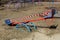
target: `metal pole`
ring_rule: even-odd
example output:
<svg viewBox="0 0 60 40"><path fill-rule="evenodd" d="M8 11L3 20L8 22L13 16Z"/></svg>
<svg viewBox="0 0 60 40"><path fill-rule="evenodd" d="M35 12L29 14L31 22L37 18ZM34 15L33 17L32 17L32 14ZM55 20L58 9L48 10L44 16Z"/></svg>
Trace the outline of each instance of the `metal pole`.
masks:
<svg viewBox="0 0 60 40"><path fill-rule="evenodd" d="M38 6L40 4L40 0L38 0Z"/></svg>
<svg viewBox="0 0 60 40"><path fill-rule="evenodd" d="M54 5L54 0L52 0L52 8Z"/></svg>
<svg viewBox="0 0 60 40"><path fill-rule="evenodd" d="M49 1L49 9L50 7L50 0Z"/></svg>
<svg viewBox="0 0 60 40"><path fill-rule="evenodd" d="M34 0L32 0L32 4L34 4Z"/></svg>

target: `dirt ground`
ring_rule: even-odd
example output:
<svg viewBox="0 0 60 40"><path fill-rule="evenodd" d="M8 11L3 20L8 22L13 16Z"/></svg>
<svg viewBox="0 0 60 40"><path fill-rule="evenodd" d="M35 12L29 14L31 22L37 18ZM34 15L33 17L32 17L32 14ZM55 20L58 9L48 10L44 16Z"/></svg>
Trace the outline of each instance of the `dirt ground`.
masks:
<svg viewBox="0 0 60 40"><path fill-rule="evenodd" d="M23 30L18 29L17 31L15 27L11 27L5 24L4 21L4 20L9 19L15 19L15 20L20 22L24 20L22 20L20 19L26 16L33 15L34 14L41 13L46 10L45 7L46 6L34 6L32 7L19 9L18 11L14 11L10 9L0 10L0 40L60 40L60 19L53 19L55 20L53 24L58 24L58 25L57 29L53 29L45 28L39 28L36 30L31 31L33 32L28 32L25 28L21 28L25 30ZM35 25L39 25L43 26L44 24L44 26L48 25L44 22L46 21L38 21L33 23L37 24ZM39 17L34 17L30 19L35 19Z"/></svg>

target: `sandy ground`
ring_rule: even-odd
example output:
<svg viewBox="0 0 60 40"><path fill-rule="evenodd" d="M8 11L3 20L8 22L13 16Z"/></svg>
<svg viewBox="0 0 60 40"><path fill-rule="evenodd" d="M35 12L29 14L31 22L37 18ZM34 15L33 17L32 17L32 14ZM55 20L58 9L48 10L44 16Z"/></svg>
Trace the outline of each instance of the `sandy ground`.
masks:
<svg viewBox="0 0 60 40"><path fill-rule="evenodd" d="M33 14L41 13L47 9L44 8L44 6L33 6L33 7L29 7L29 8L27 8L27 11L26 8L25 9L22 8L22 10L21 9L19 11L14 11L10 9L2 10L0 11L0 40L60 40L60 19L54 19L55 20L53 24L58 24L58 26L57 29L39 28L37 30L33 30L33 32L27 32L27 30L25 28L21 28L25 30L20 30L19 28L17 31L15 27L11 27L6 25L4 22L4 20L9 18L9 19L15 19L16 21L19 21L19 22L24 20L21 20L22 17L28 16ZM36 25L41 25L42 26L44 25L44 26L47 25L44 21L38 21L38 22L34 22ZM33 19L39 18L38 17L33 17ZM16 19L17 19L17 20Z"/></svg>

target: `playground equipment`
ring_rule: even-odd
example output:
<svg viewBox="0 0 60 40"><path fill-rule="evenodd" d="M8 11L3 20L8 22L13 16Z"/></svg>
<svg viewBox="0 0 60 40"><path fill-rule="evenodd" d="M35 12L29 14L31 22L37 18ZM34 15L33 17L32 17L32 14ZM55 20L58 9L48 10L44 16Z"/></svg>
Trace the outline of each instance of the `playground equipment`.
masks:
<svg viewBox="0 0 60 40"><path fill-rule="evenodd" d="M54 20L54 18L57 18L57 17L54 17L54 15L56 14L56 9L52 6L52 7L50 7L51 8L50 11L44 12L44 14L41 14L39 13L39 14L30 15L30 16L25 17L19 20L23 20L22 22L18 22L11 19L6 19L5 22L7 25L9 25L9 26L16 26L16 29L19 29L19 27L24 26L25 28L27 28L28 31L30 32L31 31L31 26L34 28L35 31L37 29L37 26L33 22L40 21L40 20L45 20L46 23L47 23L48 26L50 27L41 27L41 28L50 28L50 29L53 28L53 29L57 28L57 25L56 26L54 25L49 26L51 24L53 23ZM33 16L39 16L39 18L35 19L26 20L26 19L29 19L30 17L33 17ZM46 20L49 19L51 20L47 22ZM34 3L34 0L32 0L32 3ZM31 25L27 25L29 22ZM54 1L52 1L53 5L54 3L53 3ZM39 1L40 2L40 0ZM25 2L24 2L25 3ZM25 5L25 4L24 4ZM52 22L52 23L51 22ZM33 25L33 26L32 25ZM39 26L38 27L39 27Z"/></svg>
<svg viewBox="0 0 60 40"><path fill-rule="evenodd" d="M31 31L31 27L30 26L33 25L33 27L35 31L37 29L37 26L33 22L40 21L40 20L52 19L51 22L52 22L55 14L56 14L56 10L55 9L50 9L50 11L47 11L46 13L41 14L39 13L39 14L35 14L35 16L39 16L40 17L34 20L34 19L31 19L31 20L25 20L23 22L16 22L16 21L12 21L11 19L7 19L5 21L6 24L10 26L16 26L16 29L18 29L19 27L23 26L27 28L27 30L30 32ZM49 28L56 28L57 26L54 26L54 25L51 26ZM31 25L27 25L29 22ZM30 16L28 17L29 18L29 17L33 17L33 16ZM47 25L50 24L49 22ZM52 24L52 23L51 23ZM48 28L48 27L47 27Z"/></svg>

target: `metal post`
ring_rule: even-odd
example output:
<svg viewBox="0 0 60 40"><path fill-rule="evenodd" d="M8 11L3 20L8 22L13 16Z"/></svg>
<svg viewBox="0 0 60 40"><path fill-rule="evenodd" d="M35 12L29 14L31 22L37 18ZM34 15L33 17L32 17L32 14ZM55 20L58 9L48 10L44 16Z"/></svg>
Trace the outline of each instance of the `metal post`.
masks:
<svg viewBox="0 0 60 40"><path fill-rule="evenodd" d="M34 0L32 0L32 4L34 5Z"/></svg>
<svg viewBox="0 0 60 40"><path fill-rule="evenodd" d="M27 28L28 32L31 32L31 30L30 26L26 26L28 25L23 23L22 25Z"/></svg>
<svg viewBox="0 0 60 40"><path fill-rule="evenodd" d="M18 30L20 25L18 23L16 26L17 31Z"/></svg>
<svg viewBox="0 0 60 40"><path fill-rule="evenodd" d="M33 27L35 31L37 28L34 23L30 22L32 23L30 23Z"/></svg>
<svg viewBox="0 0 60 40"><path fill-rule="evenodd" d="M54 0L52 0L52 8L54 5Z"/></svg>
<svg viewBox="0 0 60 40"><path fill-rule="evenodd" d="M49 9L50 7L50 0L49 1Z"/></svg>
<svg viewBox="0 0 60 40"><path fill-rule="evenodd" d="M38 0L38 6L40 4L40 0Z"/></svg>
<svg viewBox="0 0 60 40"><path fill-rule="evenodd" d="M23 32L24 30L21 28L19 27L22 27L22 25L18 24L16 26L17 31L19 29L21 29L19 30Z"/></svg>

